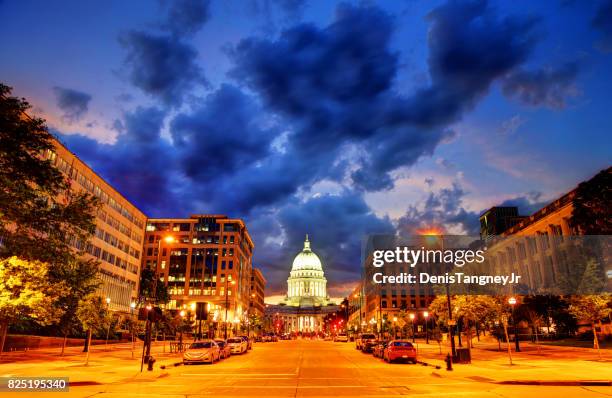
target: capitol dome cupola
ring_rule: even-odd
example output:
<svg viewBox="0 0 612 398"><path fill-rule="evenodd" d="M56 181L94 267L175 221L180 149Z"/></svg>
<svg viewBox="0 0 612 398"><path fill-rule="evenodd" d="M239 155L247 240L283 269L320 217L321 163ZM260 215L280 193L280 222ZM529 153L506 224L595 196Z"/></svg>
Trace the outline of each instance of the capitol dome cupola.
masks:
<svg viewBox="0 0 612 398"><path fill-rule="evenodd" d="M311 249L310 242L306 234L303 250L294 258L292 266L292 271L307 270L313 270L322 271L322 264L318 256Z"/></svg>

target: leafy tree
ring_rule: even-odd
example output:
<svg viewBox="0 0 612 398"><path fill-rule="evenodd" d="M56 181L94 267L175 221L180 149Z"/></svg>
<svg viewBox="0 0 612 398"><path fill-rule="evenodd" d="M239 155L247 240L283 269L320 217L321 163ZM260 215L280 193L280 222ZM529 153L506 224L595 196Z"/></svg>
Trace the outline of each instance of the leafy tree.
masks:
<svg viewBox="0 0 612 398"><path fill-rule="evenodd" d="M66 291L65 283L48 284L48 277L49 269L47 264L39 261L29 261L12 257L0 261L0 324L2 331L0 346L0 355L3 351L9 324L23 317L33 318L39 324L49 324L58 319L63 314L54 304Z"/></svg>
<svg viewBox="0 0 612 398"><path fill-rule="evenodd" d="M97 274L98 267L96 262L89 260L84 260L78 259L68 263L66 267L61 268L57 273L57 277L65 282L69 287L66 294L58 301L58 306L64 310L64 312L57 325L63 337L61 356L64 354L67 339L69 334L75 333L82 325L76 315L77 310L79 306L79 300L91 293L95 292L100 284Z"/></svg>
<svg viewBox="0 0 612 398"><path fill-rule="evenodd" d="M42 154L54 149L53 138L47 128L43 119L31 117L26 114L30 107L26 100L10 96L11 88L0 84L0 234L3 238L3 244L0 248L0 256L7 257L14 255L24 259L45 261L50 264L50 275L54 277L54 271L57 266L74 260L76 254L70 245L69 239L73 238L85 243L95 230L95 217L98 200L86 192L76 192L72 190L69 182L61 172Z"/></svg>
<svg viewBox="0 0 612 398"><path fill-rule="evenodd" d="M599 295L588 295L572 296L570 299L570 303L569 312L578 319L588 320L590 322L593 332L594 342L594 346L598 351L599 356L601 357L600 349L596 329L596 323L599 323L601 319L610 316L612 309L610 305L612 299L612 295L608 294L603 294Z"/></svg>
<svg viewBox="0 0 612 398"><path fill-rule="evenodd" d="M156 286L156 292L154 295L153 292L155 281L155 271L148 267L141 270L139 289L139 302L142 303L154 297L157 304L163 304L168 303L170 299L170 295L167 288L162 280L158 279Z"/></svg>
<svg viewBox="0 0 612 398"><path fill-rule="evenodd" d="M574 199L574 206L571 218L571 224L577 231L581 235L612 235L612 219L609 215L612 198L612 167L599 172L596 176L589 180L579 184L576 190L576 195Z"/></svg>
<svg viewBox="0 0 612 398"><path fill-rule="evenodd" d="M78 251L73 248L71 241L76 240L83 243L89 239L95 230L95 217L99 201L92 195L83 191L72 190L70 182L52 163L45 153L54 150L54 141L43 120L26 114L31 107L25 99L10 96L11 88L0 83L0 234L2 241L0 248L0 258L16 256L25 260L36 260L48 263L47 284L66 286L68 292L57 301L57 313L63 312L59 325L65 338L74 328L76 307L79 300L97 286L95 267L96 263L84 261Z"/></svg>
<svg viewBox="0 0 612 398"><path fill-rule="evenodd" d="M87 350L86 361L85 365L88 365L89 355L91 347L91 341L93 333L108 327L112 321L111 315L107 308L105 300L100 296L94 293L92 293L80 300L77 308L76 315L80 322L83 328L87 333L86 340L88 349Z"/></svg>

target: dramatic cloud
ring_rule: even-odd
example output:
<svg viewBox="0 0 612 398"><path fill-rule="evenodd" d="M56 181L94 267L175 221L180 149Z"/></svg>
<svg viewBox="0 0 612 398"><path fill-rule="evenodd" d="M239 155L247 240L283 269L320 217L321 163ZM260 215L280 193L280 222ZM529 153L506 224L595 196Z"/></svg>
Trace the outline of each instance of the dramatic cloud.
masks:
<svg viewBox="0 0 612 398"><path fill-rule="evenodd" d="M578 95L579 91L576 86L575 81L578 74L578 67L576 63L569 63L556 69L550 68L545 68L533 71L519 70L514 72L504 79L502 86L503 93L509 97L518 97L524 104L535 106L545 106L558 109L564 108L566 104L566 98Z"/></svg>
<svg viewBox="0 0 612 398"><path fill-rule="evenodd" d="M431 24L428 41L429 49L429 71L432 85L416 94L410 103L410 114L418 125L435 126L456 121L464 111L471 109L482 96L487 93L492 82L510 72L523 63L531 53L536 40L534 32L535 19L506 16L498 17L486 1L462 2L449 1L431 12L427 17Z"/></svg>
<svg viewBox="0 0 612 398"><path fill-rule="evenodd" d="M171 0L166 21L162 24L162 28L169 31L173 36L190 36L198 32L208 20L210 16L210 0Z"/></svg>
<svg viewBox="0 0 612 398"><path fill-rule="evenodd" d="M238 89L230 85L223 85L220 89L208 96L198 109L190 114L179 114L170 125L175 147L181 151L181 165L188 177L205 181L224 177L228 174L233 174L239 169L249 166L254 162L267 156L271 141L278 132L266 126L266 121L262 116L262 111L253 101Z"/></svg>
<svg viewBox="0 0 612 398"><path fill-rule="evenodd" d="M139 107L134 112L128 113L124 116L123 128L113 145L100 144L90 138L80 135L62 135L62 140L66 142L69 148L76 153L105 178L120 192L131 200L148 215L163 213L172 211L172 214L180 213L184 207L190 204L175 199L170 182L175 164L172 148L160 135L165 113L157 108L143 108Z"/></svg>
<svg viewBox="0 0 612 398"><path fill-rule="evenodd" d="M488 209L483 209L477 212L464 209L463 200L466 193L458 182L454 182L451 187L441 189L436 192L430 192L422 206L410 205L405 215L398 220L397 227L399 232L403 234L418 234L432 228L440 229L447 233L462 233L473 235L479 235L479 217ZM520 196L509 198L499 203L492 204L492 206L517 206L520 215L530 215L550 202L541 199L542 193L533 191Z"/></svg>
<svg viewBox="0 0 612 398"><path fill-rule="evenodd" d="M612 0L603 0L600 4L594 17L591 22L592 26L601 33L601 38L596 42L596 46L603 52L608 53L612 52Z"/></svg>
<svg viewBox="0 0 612 398"><path fill-rule="evenodd" d="M190 45L173 36L155 35L138 31L131 31L120 36L119 42L126 50L125 66L129 81L144 92L159 99L167 106L175 107L180 105L188 93L198 86L208 85L203 73L197 62L197 51Z"/></svg>
<svg viewBox="0 0 612 398"><path fill-rule="evenodd" d="M53 90L57 100L57 105L63 112L62 118L68 122L73 122L78 120L87 112L89 103L92 97L86 93L72 89L59 87L55 86Z"/></svg>
<svg viewBox="0 0 612 398"><path fill-rule="evenodd" d="M448 2L429 13L429 84L413 92L402 92L396 83L400 70L399 53L394 47L395 19L374 5L338 5L334 21L325 26L299 23L274 36L252 36L239 41L229 52L232 65L229 75L237 85L222 84L207 96L184 105L187 96L206 83L195 49L184 40L197 31L206 18L200 15L197 22L186 22L182 28L165 25L162 36L131 30L119 39L127 54L124 67L130 83L161 102L166 109L141 108L124 116L117 130L121 131L114 145L94 145L83 137L67 136L99 172L152 216L213 212L245 218L257 243L255 263L263 267L276 290L283 285L293 254L301 249L304 235L310 233L316 251L322 256L332 280L338 283L353 281L359 276L361 238L367 233L393 233L396 229L389 219L376 216L363 199L364 192L393 188L393 171L414 165L421 157L433 155L438 146L454 137L451 127L487 93L492 83L518 70L531 53L535 40L533 19L498 16L485 2L465 3ZM465 194L458 184L431 194L423 206L410 206L398 226L412 230L435 223L470 232L477 230L478 214L466 210L461 202ZM318 193L312 187L323 181L336 186L340 194ZM173 115L167 124L172 140L160 137L161 126L167 114Z"/></svg>
<svg viewBox="0 0 612 398"><path fill-rule="evenodd" d="M443 188L436 192L430 192L427 198L422 206L410 205L405 215L398 220L398 230L403 234L418 234L425 230L433 228L441 229L448 233L451 228L459 229L451 232L462 232L468 234L477 235L479 230L479 213L466 210L462 204L463 198L466 193L460 185L456 182L449 188Z"/></svg>

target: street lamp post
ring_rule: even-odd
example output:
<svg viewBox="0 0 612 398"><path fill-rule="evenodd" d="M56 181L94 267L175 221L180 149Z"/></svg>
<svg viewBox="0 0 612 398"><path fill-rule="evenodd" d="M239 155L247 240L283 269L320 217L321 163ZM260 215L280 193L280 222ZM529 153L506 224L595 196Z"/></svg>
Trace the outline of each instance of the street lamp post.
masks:
<svg viewBox="0 0 612 398"><path fill-rule="evenodd" d="M512 308L512 315L514 327L514 332L515 342L516 352L520 352L519 338L518 331L518 327L515 310L515 306L518 300L514 297L509 297L508 302Z"/></svg>
<svg viewBox="0 0 612 398"><path fill-rule="evenodd" d="M410 313L409 316L410 319L412 324L412 331L413 331L412 336L413 344L415 341L415 336L416 332L415 328L415 324L414 319L415 321L415 315L414 313Z"/></svg>
<svg viewBox="0 0 612 398"><path fill-rule="evenodd" d="M147 304L145 308L146 310L146 317L147 319L145 329L145 340L143 346L143 350L141 360L141 373L146 358L147 363L150 355L150 332L151 324L149 320L150 311L152 310L151 304Z"/></svg>
<svg viewBox="0 0 612 398"><path fill-rule="evenodd" d="M224 329L224 339L227 339L228 313L229 302L229 298L228 293L229 293L228 289L229 279L229 275L226 276L225 297L225 308ZM230 284L235 285L235 281L232 280Z"/></svg>
<svg viewBox="0 0 612 398"><path fill-rule="evenodd" d="M155 266L153 282L150 301L154 304L149 304L146 306L147 312L146 328L145 333L145 340L143 348L143 359L141 362L141 372L143 367L143 362L149 362L151 358L151 332L152 326L150 317L153 306L157 301L157 296L158 270L161 260L161 252L162 240L168 244L173 243L175 240L173 236L166 236L158 241L157 261ZM152 371L152 366L148 368Z"/></svg>
<svg viewBox="0 0 612 398"><path fill-rule="evenodd" d="M394 316L393 319L393 339L397 338L397 331L396 327L397 317Z"/></svg>
<svg viewBox="0 0 612 398"><path fill-rule="evenodd" d="M429 344L429 315L430 315L428 311L424 311L423 314L423 316L425 320L425 324L426 340L426 344Z"/></svg>
<svg viewBox="0 0 612 398"><path fill-rule="evenodd" d="M111 322L109 318L109 321L107 329L106 339L105 344L105 348L109 347L108 346L108 343L110 330ZM106 297L107 309L107 311L110 311L110 305L111 299L110 297Z"/></svg>

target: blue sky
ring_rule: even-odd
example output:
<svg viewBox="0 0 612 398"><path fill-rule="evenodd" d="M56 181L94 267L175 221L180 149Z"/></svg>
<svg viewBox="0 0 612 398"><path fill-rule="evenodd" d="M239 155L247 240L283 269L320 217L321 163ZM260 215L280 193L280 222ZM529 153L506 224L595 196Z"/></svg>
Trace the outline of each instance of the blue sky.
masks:
<svg viewBox="0 0 612 398"><path fill-rule="evenodd" d="M415 1L347 2L286 0L210 1L63 1L0 1L1 80L33 104L33 113L43 117L68 146L150 216L187 216L193 213L223 213L245 219L256 244L255 265L262 267L269 282L269 294L282 293L293 255L300 250L304 234L309 232L314 249L323 257L332 296L344 295L359 276L359 246L364 233L408 231L439 224L451 232L474 232L480 211L502 203L519 204L523 212L530 212L611 164L612 1L419 2Z"/></svg>

